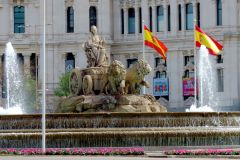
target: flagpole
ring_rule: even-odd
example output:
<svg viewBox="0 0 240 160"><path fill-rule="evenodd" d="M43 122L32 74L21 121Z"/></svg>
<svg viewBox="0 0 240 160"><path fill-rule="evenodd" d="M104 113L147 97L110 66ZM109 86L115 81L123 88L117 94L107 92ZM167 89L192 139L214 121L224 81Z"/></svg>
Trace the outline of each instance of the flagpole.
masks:
<svg viewBox="0 0 240 160"><path fill-rule="evenodd" d="M46 46L46 41L45 43L46 37L46 30L45 26L46 20L45 18L46 14L46 0L43 0L43 45L43 59L42 57L43 65L43 74L42 91L42 153L45 153L46 149L46 72L46 52L45 54L46 50L45 48Z"/></svg>
<svg viewBox="0 0 240 160"><path fill-rule="evenodd" d="M144 20L142 20L142 34L143 42L142 55L143 61L145 61L145 43L144 30ZM145 86L143 86L143 90L142 91L144 95L145 93Z"/></svg>
<svg viewBox="0 0 240 160"><path fill-rule="evenodd" d="M196 48L196 26L195 28L196 24L196 20L195 18L193 22L194 26L194 104L197 108L197 59L196 55L197 57L196 51L197 53Z"/></svg>

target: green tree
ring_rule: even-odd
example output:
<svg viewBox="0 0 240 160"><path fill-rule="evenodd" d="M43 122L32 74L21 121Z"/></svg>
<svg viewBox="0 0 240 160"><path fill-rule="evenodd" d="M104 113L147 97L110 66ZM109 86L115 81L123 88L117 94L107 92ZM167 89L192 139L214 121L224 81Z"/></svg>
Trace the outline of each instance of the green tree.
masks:
<svg viewBox="0 0 240 160"><path fill-rule="evenodd" d="M72 72L67 72L61 75L58 87L54 90L54 94L57 96L61 97L62 96L69 96L70 94L69 83L70 73Z"/></svg>
<svg viewBox="0 0 240 160"><path fill-rule="evenodd" d="M25 97L24 100L25 105L24 108L24 112L29 113L35 113L35 112L37 108L37 102L36 98L37 100L36 93L37 95L36 90L37 92L36 87L36 80L34 80L31 76L27 75L29 76L24 77L24 84L23 82L24 92Z"/></svg>

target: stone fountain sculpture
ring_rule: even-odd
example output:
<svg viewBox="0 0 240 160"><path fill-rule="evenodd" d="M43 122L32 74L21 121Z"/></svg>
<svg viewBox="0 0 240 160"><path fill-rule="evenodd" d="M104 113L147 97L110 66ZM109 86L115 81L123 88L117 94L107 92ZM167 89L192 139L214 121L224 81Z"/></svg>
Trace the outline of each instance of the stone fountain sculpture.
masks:
<svg viewBox="0 0 240 160"><path fill-rule="evenodd" d="M97 34L97 30L96 26L91 26L91 34L88 41L86 41L83 45L87 59L88 66L84 69L80 69L76 68L71 72L70 79L70 88L71 96L65 98L60 102L56 112L127 112L166 112L166 108L160 105L155 99L152 95L140 95L140 91L142 86L150 87L149 86L148 82L144 81L145 76L150 73L151 69L150 65L145 62L146 61L140 60L138 61L128 69L125 69L124 65L119 61L115 60L109 65L109 59L106 53L105 44L104 40Z"/></svg>

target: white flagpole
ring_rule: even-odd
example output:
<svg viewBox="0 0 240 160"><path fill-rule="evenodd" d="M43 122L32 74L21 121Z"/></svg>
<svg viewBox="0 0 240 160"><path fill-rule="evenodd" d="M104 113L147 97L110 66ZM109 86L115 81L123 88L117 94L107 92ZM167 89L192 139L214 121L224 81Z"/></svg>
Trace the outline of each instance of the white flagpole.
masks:
<svg viewBox="0 0 240 160"><path fill-rule="evenodd" d="M144 29L144 20L142 20L142 34L143 42L142 55L143 61L145 61L145 42ZM145 86L143 86L143 91L142 89L144 95L145 93Z"/></svg>
<svg viewBox="0 0 240 160"><path fill-rule="evenodd" d="M45 11L46 13L46 0L44 0L43 3L43 45L42 43L43 47L43 74L42 91L42 95L43 93L42 98L42 152L45 153L46 149L46 86L45 84L46 78L45 74L46 76L46 62L45 43L46 45L45 40L46 40L45 37L46 31L45 26L46 28L45 24L46 22L45 15L46 17Z"/></svg>
<svg viewBox="0 0 240 160"><path fill-rule="evenodd" d="M196 27L195 29L196 24L196 20L195 18L193 23L194 25L194 104L197 108L197 59L196 55L197 57L196 50L196 29L195 31Z"/></svg>

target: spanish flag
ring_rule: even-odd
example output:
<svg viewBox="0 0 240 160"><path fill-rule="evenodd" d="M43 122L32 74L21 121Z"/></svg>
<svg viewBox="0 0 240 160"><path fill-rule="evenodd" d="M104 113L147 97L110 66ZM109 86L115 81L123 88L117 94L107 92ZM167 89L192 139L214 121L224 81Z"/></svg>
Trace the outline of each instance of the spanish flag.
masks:
<svg viewBox="0 0 240 160"><path fill-rule="evenodd" d="M222 52L223 46L220 44L215 40L204 32L197 26L195 26L195 34L196 46L199 47L202 45L205 45L207 49L208 49L210 54L217 56L218 55L221 50Z"/></svg>
<svg viewBox="0 0 240 160"><path fill-rule="evenodd" d="M163 58L164 59L166 60L166 53L168 49L162 42L153 35L152 34L150 30L144 25L144 41L145 45L150 47L156 50Z"/></svg>

